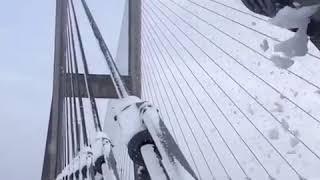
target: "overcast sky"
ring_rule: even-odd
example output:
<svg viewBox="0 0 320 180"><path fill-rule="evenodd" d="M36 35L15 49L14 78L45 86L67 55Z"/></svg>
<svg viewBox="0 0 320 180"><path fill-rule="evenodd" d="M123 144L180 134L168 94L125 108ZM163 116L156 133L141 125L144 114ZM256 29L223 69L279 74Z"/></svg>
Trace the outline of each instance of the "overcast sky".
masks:
<svg viewBox="0 0 320 180"><path fill-rule="evenodd" d="M49 115L51 97L52 83L54 33L55 7L55 0L30 0L26 1L16 0L3 1L0 7L0 97L0 161L0 169L1 179L14 180L35 180L40 179ZM111 0L103 2L98 0L91 0L89 5L100 4L94 8L95 12L99 12L97 15L101 27L109 27L103 29L106 41L110 46L111 51L115 54L119 33L119 29L123 12L124 0ZM84 30L84 34L90 32Z"/></svg>

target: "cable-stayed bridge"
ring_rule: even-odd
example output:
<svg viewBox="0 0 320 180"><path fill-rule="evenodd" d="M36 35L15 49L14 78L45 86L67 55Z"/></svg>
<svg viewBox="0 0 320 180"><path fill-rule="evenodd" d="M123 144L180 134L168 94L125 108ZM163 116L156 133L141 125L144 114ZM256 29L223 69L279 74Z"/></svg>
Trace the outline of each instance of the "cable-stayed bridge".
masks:
<svg viewBox="0 0 320 180"><path fill-rule="evenodd" d="M130 0L125 3L117 54L113 57L105 40L106 34L101 30L103 26L99 24L89 1L83 0L57 0L53 92L42 178L43 180L62 179L114 179L118 180L143 179L260 179L313 179L320 178L319 166L320 162L320 76L318 69L320 62L320 55L316 38L308 43L308 54L290 59L290 67L279 68L275 63L272 47L290 38L293 32L271 25L267 18L251 12L237 0ZM91 71L96 61L88 52L89 48L96 48L103 61L104 74ZM95 47L87 44L88 35L96 43ZM107 106L100 107L98 102L102 99L107 99Z"/></svg>

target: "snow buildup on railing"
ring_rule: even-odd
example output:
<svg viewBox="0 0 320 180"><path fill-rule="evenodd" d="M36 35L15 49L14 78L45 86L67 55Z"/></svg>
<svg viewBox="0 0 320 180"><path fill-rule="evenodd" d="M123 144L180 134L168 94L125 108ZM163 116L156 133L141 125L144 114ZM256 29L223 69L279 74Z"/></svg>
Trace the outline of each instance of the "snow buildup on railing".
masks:
<svg viewBox="0 0 320 180"><path fill-rule="evenodd" d="M105 133L101 132L97 132L96 135L95 141L92 146L93 153L94 157L94 162L99 158L105 154L105 150L109 148L105 147L106 146L111 146L111 142L109 138Z"/></svg>
<svg viewBox="0 0 320 180"><path fill-rule="evenodd" d="M87 166L89 159L91 163L90 156L92 156L92 150L91 148L87 146L86 148L85 146L81 152L80 157L80 170L84 168L86 166Z"/></svg>
<svg viewBox="0 0 320 180"><path fill-rule="evenodd" d="M80 172L85 166L90 167L91 163L92 165L93 159L93 153L91 147L87 146L83 148L79 156L80 156L79 159L80 163L79 161L79 168Z"/></svg>
<svg viewBox="0 0 320 180"><path fill-rule="evenodd" d="M144 125L143 125L139 115L139 108L136 103L140 103L143 101L142 100L134 96L130 96L125 98L120 99L113 105L112 109L115 113L114 112L115 115L114 120L119 124L121 131L121 141L126 144L128 144L132 137L139 132L140 132L146 129Z"/></svg>
<svg viewBox="0 0 320 180"><path fill-rule="evenodd" d="M64 171L64 175L66 176L70 176L72 174L71 169L71 167L69 163L65 168Z"/></svg>
<svg viewBox="0 0 320 180"><path fill-rule="evenodd" d="M275 53L271 59L277 67L284 69L288 68L294 64L293 57L300 56L305 56L309 50L307 46L309 39L307 33L308 24L310 23L310 17L319 9L320 5L315 5L311 6L307 6L298 8L285 7L279 11L275 17L270 20L270 23L277 26L288 29L297 29L293 36L287 40L279 43L274 46L274 53Z"/></svg>
<svg viewBox="0 0 320 180"><path fill-rule="evenodd" d="M68 173L69 171L69 176L71 176L75 171L75 165L74 167L75 163L75 159L72 159L70 162L69 166L69 170Z"/></svg>
<svg viewBox="0 0 320 180"><path fill-rule="evenodd" d="M101 167L102 173L102 174L105 178L106 179L111 179L109 180L115 179L119 179L119 176L117 172L116 164L115 160L113 156L112 149L112 143L108 135L102 132L98 132L96 135L96 140L94 144L93 145L93 150L94 158L93 162L95 162L100 158L104 158L105 162L105 163L101 164L101 166L107 166L105 167L107 168Z"/></svg>
<svg viewBox="0 0 320 180"><path fill-rule="evenodd" d="M72 168L72 173L76 173L79 169L80 171L80 157L78 156L76 157L75 157L72 163L73 169Z"/></svg>

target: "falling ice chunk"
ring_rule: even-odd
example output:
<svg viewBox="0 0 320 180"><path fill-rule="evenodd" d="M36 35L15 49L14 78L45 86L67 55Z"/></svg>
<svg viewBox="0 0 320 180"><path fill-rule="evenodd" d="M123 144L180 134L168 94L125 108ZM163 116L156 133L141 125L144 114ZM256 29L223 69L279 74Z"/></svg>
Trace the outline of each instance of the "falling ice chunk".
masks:
<svg viewBox="0 0 320 180"><path fill-rule="evenodd" d="M269 132L269 138L273 140L275 140L279 139L279 133L278 129L274 128L275 129L271 129Z"/></svg>
<svg viewBox="0 0 320 180"><path fill-rule="evenodd" d="M308 22L310 21L309 17L310 17L318 10L319 6L320 5L315 5L311 6L307 6L300 8L292 8L288 6L285 7L279 11L275 17L270 20L271 23L277 26L289 29L298 28L304 27L306 22Z"/></svg>
<svg viewBox="0 0 320 180"><path fill-rule="evenodd" d="M270 20L270 23L283 28L290 29L297 29L297 30L292 37L284 41L279 43L274 46L274 51L282 54L286 58L278 56L273 56L271 59L278 68L286 69L293 65L294 62L290 59L297 56L303 56L307 54L308 50L308 43L309 39L307 33L308 24L310 23L310 17L319 9L319 5L315 5L313 6L307 6L299 8L294 8L286 6L279 11L275 17Z"/></svg>
<svg viewBox="0 0 320 180"><path fill-rule="evenodd" d="M297 31L293 37L274 46L274 51L277 52L282 52L285 56L290 57L300 56L304 56L307 54L308 50L307 43L308 45L308 37L306 33L306 29L307 25L306 25L305 29L300 29Z"/></svg>
<svg viewBox="0 0 320 180"><path fill-rule="evenodd" d="M275 64L275 66L281 69L287 69L293 65L294 63L294 61L289 58L285 57L281 57L281 56L276 55L271 57L271 61Z"/></svg>
<svg viewBox="0 0 320 180"><path fill-rule="evenodd" d="M292 8L287 6L280 10L275 17L270 20L271 23L280 27L290 29L294 29L294 28L298 29L294 36L287 40L279 43L280 44L275 45L274 50L277 52L282 52L288 57L303 56L307 54L308 48L307 46L308 42L307 29L310 22L310 17L319 9L319 5L315 5L313 6L307 6L299 8Z"/></svg>
<svg viewBox="0 0 320 180"><path fill-rule="evenodd" d="M265 52L269 49L269 45L267 40L265 38L262 43L261 45L260 43L260 48Z"/></svg>

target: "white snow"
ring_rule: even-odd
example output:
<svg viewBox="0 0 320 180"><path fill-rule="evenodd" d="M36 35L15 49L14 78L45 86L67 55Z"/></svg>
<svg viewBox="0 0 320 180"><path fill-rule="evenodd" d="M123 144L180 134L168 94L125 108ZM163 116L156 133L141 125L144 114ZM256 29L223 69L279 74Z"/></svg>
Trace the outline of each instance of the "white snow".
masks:
<svg viewBox="0 0 320 180"><path fill-rule="evenodd" d="M116 179L116 176L114 175L112 167L109 166L108 163L110 152L112 151L112 147L111 140L107 134L103 132L97 132L96 137L96 142L94 143L92 147L93 151L93 162L95 162L99 157L103 157L105 159L106 163L102 164L102 175L105 179L109 179L111 180Z"/></svg>
<svg viewBox="0 0 320 180"><path fill-rule="evenodd" d="M276 128L274 128L270 130L269 133L269 138L273 140L275 140L279 139L279 130Z"/></svg>
<svg viewBox="0 0 320 180"><path fill-rule="evenodd" d="M80 169L84 168L87 164L87 154L88 152L84 150L82 150L80 156ZM83 149L88 149L86 148L85 148Z"/></svg>
<svg viewBox="0 0 320 180"><path fill-rule="evenodd" d="M136 133L141 131L145 129L145 128L140 119L140 114L139 110L136 105L136 103L140 103L141 101L142 100L134 96L130 96L122 99L120 99L115 103L113 104L111 108L112 112L111 112L114 116L115 117L114 121L120 126L121 134L121 138L124 143L127 144L130 140Z"/></svg>
<svg viewBox="0 0 320 180"><path fill-rule="evenodd" d="M119 99L113 99L111 100L110 100L107 107L108 107L104 124L104 129L103 127L104 132L108 133L109 136L112 142L113 146L112 150L113 150L114 157L117 163L117 168L120 178L124 175L122 174L126 174L129 175L125 178L129 180L134 180L134 171L133 164L128 155L128 151L126 143L123 139L128 139L123 137L123 134L122 129L119 124L119 120L116 121L114 117L118 114L120 110L121 113L121 109L120 107L118 111L115 111L119 105ZM128 164L123 163L123 162L125 158Z"/></svg>
<svg viewBox="0 0 320 180"><path fill-rule="evenodd" d="M159 160L154 152L154 150L153 145L146 145L141 148L141 152L143 156L145 164L146 164L147 168L148 171L152 180L163 180L167 179L163 171L161 166L160 165Z"/></svg>
<svg viewBox="0 0 320 180"><path fill-rule="evenodd" d="M267 40L265 38L260 46L261 48L265 53L269 48L269 45Z"/></svg>
<svg viewBox="0 0 320 180"><path fill-rule="evenodd" d="M311 6L306 6L299 8L294 8L287 6L280 10L275 17L270 20L271 23L280 27L290 29L297 28L301 28L305 29L306 25L309 24L310 20L310 17L319 9L319 5L315 5Z"/></svg>
<svg viewBox="0 0 320 180"><path fill-rule="evenodd" d="M80 158L81 157L77 156L73 159L72 164L73 167L72 172L74 173L80 169Z"/></svg>

